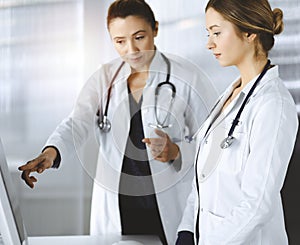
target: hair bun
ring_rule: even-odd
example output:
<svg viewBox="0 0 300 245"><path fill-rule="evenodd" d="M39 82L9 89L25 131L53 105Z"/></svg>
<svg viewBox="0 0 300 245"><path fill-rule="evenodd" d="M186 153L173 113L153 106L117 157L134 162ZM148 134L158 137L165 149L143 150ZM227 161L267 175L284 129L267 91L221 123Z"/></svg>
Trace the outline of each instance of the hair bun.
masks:
<svg viewBox="0 0 300 245"><path fill-rule="evenodd" d="M283 18L283 11L281 9L277 8L276 7L273 11L273 24L274 22L273 33L276 34L274 35L279 34L283 31L284 27Z"/></svg>

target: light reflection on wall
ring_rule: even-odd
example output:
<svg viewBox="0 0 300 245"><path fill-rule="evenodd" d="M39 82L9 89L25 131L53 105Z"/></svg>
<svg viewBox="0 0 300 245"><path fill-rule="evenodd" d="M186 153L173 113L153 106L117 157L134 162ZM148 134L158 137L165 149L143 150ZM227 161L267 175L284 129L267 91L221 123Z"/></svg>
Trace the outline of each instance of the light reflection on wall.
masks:
<svg viewBox="0 0 300 245"><path fill-rule="evenodd" d="M0 63L1 83L0 96L1 94L0 134L7 148L8 155L18 152L19 158L29 158L40 148L49 134L60 120L70 112L78 91L82 84L83 60L83 1L0 1L0 49L1 59Z"/></svg>

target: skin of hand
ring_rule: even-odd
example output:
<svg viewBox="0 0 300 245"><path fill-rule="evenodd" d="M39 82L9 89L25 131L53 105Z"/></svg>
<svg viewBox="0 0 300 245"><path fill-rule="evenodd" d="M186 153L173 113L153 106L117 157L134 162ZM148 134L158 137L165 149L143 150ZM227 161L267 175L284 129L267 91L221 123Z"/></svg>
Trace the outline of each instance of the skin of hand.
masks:
<svg viewBox="0 0 300 245"><path fill-rule="evenodd" d="M23 165L18 168L22 173L21 177L30 188L34 188L34 182L37 182L37 180L34 176L30 176L31 172L43 173L45 169L51 168L57 155L56 150L52 147L48 147L37 157L34 159L29 161L24 165Z"/></svg>
<svg viewBox="0 0 300 245"><path fill-rule="evenodd" d="M155 133L160 137L154 138L145 138L141 141L147 144L147 145L151 150L152 156L153 154L154 159L163 162L168 162L177 158L178 158L179 154L180 151L178 146L170 140L169 135L160 130L156 129L155 128Z"/></svg>

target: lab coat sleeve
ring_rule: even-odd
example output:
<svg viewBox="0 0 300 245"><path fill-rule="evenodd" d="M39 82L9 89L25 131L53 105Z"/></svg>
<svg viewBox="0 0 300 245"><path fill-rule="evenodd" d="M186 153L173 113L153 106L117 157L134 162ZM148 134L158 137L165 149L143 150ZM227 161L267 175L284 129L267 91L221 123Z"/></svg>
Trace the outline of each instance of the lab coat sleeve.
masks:
<svg viewBox="0 0 300 245"><path fill-rule="evenodd" d="M46 142L45 147L50 146L55 146L58 150L61 156L62 160L69 156L77 153L77 151L92 134L96 132L97 112L100 99L100 88L97 77L100 75L97 71L86 83L81 90L76 102L73 110L71 114L59 124L55 130L50 136Z"/></svg>
<svg viewBox="0 0 300 245"><path fill-rule="evenodd" d="M197 193L195 183L195 179L194 177L191 191L186 202L186 206L185 206L182 218L179 226L177 230L177 233L181 231L189 231L193 233L194 233L194 218L196 214L195 213L196 203L195 202L197 197Z"/></svg>
<svg viewBox="0 0 300 245"><path fill-rule="evenodd" d="M209 245L232 244L245 244L250 241L257 230L272 218L274 209L272 201L280 199L280 192L283 185L289 162L293 149L295 141L298 125L297 113L294 104L289 100L285 98L280 98L274 94L270 94L259 101L259 109L254 113L249 141L249 154L246 161L241 183L241 187L243 194L241 200L222 220L207 236Z"/></svg>
<svg viewBox="0 0 300 245"><path fill-rule="evenodd" d="M208 76L197 67L195 66L191 72L193 75L192 81L189 81L188 86L190 86L189 95L187 99L187 104L185 112L185 122L186 128L185 137L191 138L197 131L201 126L207 117L212 107L215 103L217 99L218 95L217 91ZM181 161L184 165L183 168L187 167L187 164L189 168L193 164L195 147L195 141L190 142L184 139L176 143L179 146L181 155ZM183 167L176 162L175 169L179 170Z"/></svg>

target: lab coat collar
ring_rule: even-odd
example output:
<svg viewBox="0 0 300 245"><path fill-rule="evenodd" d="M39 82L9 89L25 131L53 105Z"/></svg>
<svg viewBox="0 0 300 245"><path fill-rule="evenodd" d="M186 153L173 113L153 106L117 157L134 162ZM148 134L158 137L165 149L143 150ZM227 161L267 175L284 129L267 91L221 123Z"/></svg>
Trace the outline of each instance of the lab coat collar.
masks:
<svg viewBox="0 0 300 245"><path fill-rule="evenodd" d="M243 100L247 95L258 77L261 74L259 74L251 80L241 91L240 93L224 111L224 114L228 114L235 106L240 106L243 101ZM275 66L271 68L270 68L260 81L257 86L253 92L252 96L250 98L256 94L267 82L279 76L278 67L279 66ZM238 77L228 88L225 92L224 95L225 101L231 94L236 84L239 83L240 77Z"/></svg>
<svg viewBox="0 0 300 245"><path fill-rule="evenodd" d="M131 68L130 66L126 61L122 70L121 68L120 77L120 78L127 83L127 79L130 75L131 73ZM122 79L125 78L126 78L126 79Z"/></svg>
<svg viewBox="0 0 300 245"><path fill-rule="evenodd" d="M161 52L159 52L156 48L154 56L150 65L150 69L148 70L153 71L155 71L153 72L159 71L161 70L161 66L164 65L166 66L166 64L164 60L163 59ZM166 71L167 71L167 69L163 69Z"/></svg>
<svg viewBox="0 0 300 245"><path fill-rule="evenodd" d="M204 124L202 126L196 133L193 138L197 137L198 139L202 139L205 135L209 134L218 124L216 124L213 126L209 128L210 125L215 117L220 111L223 105L232 92L235 85L239 82L240 78L239 76L238 78L234 80L231 84L224 92L219 98L216 103ZM246 95L249 91L259 75L254 78L245 86L241 92L229 105L222 113L222 118L223 118L235 107L241 105L242 102ZM275 66L271 68L270 68L259 83L257 87L254 91L252 95L252 96L256 94L263 86L265 84L272 79L273 79L279 76L278 67L279 66Z"/></svg>
<svg viewBox="0 0 300 245"><path fill-rule="evenodd" d="M241 105L244 99L247 95L251 88L255 82L259 75L258 75L252 79L242 90L238 96L232 101L224 111L220 114L220 120L211 127L205 135L209 134L222 120L221 119L224 119L227 114L234 108ZM222 97L213 111L210 116L209 121L209 126L212 122L216 115L221 109L223 105L227 99L231 94L234 88L239 83L240 77L236 79L235 79L233 83L226 89ZM258 84L251 97L250 98L256 94L267 82L279 76L278 67L279 66L275 66L271 68L270 68L259 83Z"/></svg>
<svg viewBox="0 0 300 245"><path fill-rule="evenodd" d="M167 65L162 56L162 54L163 53L159 52L156 48L155 53L149 68L149 77L147 81L147 83L150 83L155 80L154 77L161 73L163 74L167 74ZM172 67L171 68L172 70Z"/></svg>
<svg viewBox="0 0 300 245"><path fill-rule="evenodd" d="M266 73L258 84L252 95L252 96L256 94L260 89L262 87L269 81L279 76L278 67L279 66L275 66L271 68L270 67ZM259 75L259 74L251 80L242 90L241 93L245 94L244 95L248 94L248 93L255 82Z"/></svg>

